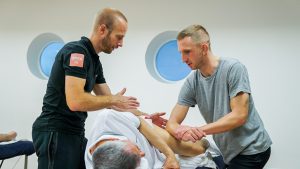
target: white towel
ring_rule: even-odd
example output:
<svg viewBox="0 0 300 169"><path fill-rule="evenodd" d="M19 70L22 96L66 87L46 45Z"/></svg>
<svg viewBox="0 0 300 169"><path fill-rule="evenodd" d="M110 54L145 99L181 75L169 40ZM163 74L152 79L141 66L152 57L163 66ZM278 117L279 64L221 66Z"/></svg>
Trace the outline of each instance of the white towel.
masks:
<svg viewBox="0 0 300 169"><path fill-rule="evenodd" d="M212 155L208 151L203 154L197 155L199 156L192 157L178 156L179 161L181 168L182 169L190 169L200 167L207 167L211 168L216 169L217 167L215 163L212 159Z"/></svg>

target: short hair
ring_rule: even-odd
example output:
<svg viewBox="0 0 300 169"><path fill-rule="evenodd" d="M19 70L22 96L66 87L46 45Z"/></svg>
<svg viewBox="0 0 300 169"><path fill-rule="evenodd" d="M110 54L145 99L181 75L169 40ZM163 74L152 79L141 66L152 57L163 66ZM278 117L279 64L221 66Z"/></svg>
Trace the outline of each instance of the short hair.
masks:
<svg viewBox="0 0 300 169"><path fill-rule="evenodd" d="M192 41L197 44L204 43L202 42L207 42L209 46L209 50L210 48L210 38L209 34L205 28L203 26L199 25L191 25L189 26L178 33L177 38L177 40L181 40L185 38L186 37L191 37Z"/></svg>
<svg viewBox="0 0 300 169"><path fill-rule="evenodd" d="M128 143L117 140L113 141L108 141L103 144L96 149L92 156L93 166L94 169L121 169L119 168L126 169L134 169L139 165L140 161L140 156L137 154L129 152L131 151L126 150L126 146L127 144Z"/></svg>
<svg viewBox="0 0 300 169"><path fill-rule="evenodd" d="M108 28L110 32L114 29L115 24L118 20L119 18L125 20L127 22L128 22L127 19L123 13L116 9L110 8L104 8L104 9L98 12L95 19L93 29L94 33L95 32L98 26L102 24L105 24Z"/></svg>

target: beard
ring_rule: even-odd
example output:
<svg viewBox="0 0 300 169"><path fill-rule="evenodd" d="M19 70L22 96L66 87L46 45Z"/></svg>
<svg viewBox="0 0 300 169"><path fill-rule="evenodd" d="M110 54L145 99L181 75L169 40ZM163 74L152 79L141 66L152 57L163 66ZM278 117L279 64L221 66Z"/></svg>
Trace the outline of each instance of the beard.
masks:
<svg viewBox="0 0 300 169"><path fill-rule="evenodd" d="M108 35L103 39L102 44L103 49L102 50L104 53L109 54L113 51L113 48L110 42L110 33L108 33Z"/></svg>

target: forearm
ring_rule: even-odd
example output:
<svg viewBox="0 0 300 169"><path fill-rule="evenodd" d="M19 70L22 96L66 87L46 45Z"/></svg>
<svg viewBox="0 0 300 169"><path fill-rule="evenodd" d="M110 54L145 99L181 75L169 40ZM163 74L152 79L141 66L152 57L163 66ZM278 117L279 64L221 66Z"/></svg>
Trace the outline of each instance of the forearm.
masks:
<svg viewBox="0 0 300 169"><path fill-rule="evenodd" d="M154 125L153 128L155 133L159 135L159 137L163 139L173 151L174 153L185 156L195 156L201 154L205 152L207 147L204 144L202 140L199 140L194 143L192 142L187 142L178 140L174 137L167 131Z"/></svg>
<svg viewBox="0 0 300 169"><path fill-rule="evenodd" d="M166 129L171 135L175 137L175 133L176 129L181 125L175 121L171 120L170 120L167 122Z"/></svg>
<svg viewBox="0 0 300 169"><path fill-rule="evenodd" d="M220 133L232 130L245 124L247 120L248 116L249 106L249 95L248 93L240 92L234 97L230 100L230 107L232 111L228 113L228 114L216 121L216 122L205 125L199 128L201 129L207 134L213 134Z"/></svg>
<svg viewBox="0 0 300 169"><path fill-rule="evenodd" d="M175 157L175 155L171 148L168 145L155 131L152 127L150 127L144 119L140 118L139 118L141 123L139 129L142 134L147 138L149 142L161 152L167 157Z"/></svg>
<svg viewBox="0 0 300 169"><path fill-rule="evenodd" d="M126 111L130 112L136 116L144 116L148 115L148 114L137 109L131 109Z"/></svg>
<svg viewBox="0 0 300 169"><path fill-rule="evenodd" d="M234 112L230 112L230 113L215 122L204 125L199 128L204 131L207 135L212 134L222 133L236 128L241 126L246 122L247 118L248 117L242 114L243 113Z"/></svg>
<svg viewBox="0 0 300 169"><path fill-rule="evenodd" d="M175 132L176 130L180 125L185 118L189 109L189 107L188 106L184 106L182 105L176 104L173 109L171 113L171 114L166 126L166 130L173 136L176 137L176 133Z"/></svg>
<svg viewBox="0 0 300 169"><path fill-rule="evenodd" d="M93 91L95 94L96 95L112 95L111 91L109 87L106 83L102 83L104 84L95 84L94 87Z"/></svg>
<svg viewBox="0 0 300 169"><path fill-rule="evenodd" d="M110 107L114 105L117 101L114 97L113 95L100 96L96 96L89 93L83 93L72 99L72 101L68 102L68 104L69 108L73 111L93 111L101 109Z"/></svg>

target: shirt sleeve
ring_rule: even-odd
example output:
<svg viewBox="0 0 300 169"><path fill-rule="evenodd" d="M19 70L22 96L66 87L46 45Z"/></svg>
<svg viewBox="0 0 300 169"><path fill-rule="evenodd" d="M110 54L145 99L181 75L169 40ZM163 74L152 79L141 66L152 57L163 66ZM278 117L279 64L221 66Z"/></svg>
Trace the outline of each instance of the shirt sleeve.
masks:
<svg viewBox="0 0 300 169"><path fill-rule="evenodd" d="M249 80L248 74L247 70L245 66L239 62L237 63L235 63L229 71L228 81L229 85L229 92L230 98L231 98L235 97L238 93L243 92L248 93L250 94L251 92Z"/></svg>
<svg viewBox="0 0 300 169"><path fill-rule="evenodd" d="M83 50L82 51L78 50L79 51L75 51L69 52L64 56L63 65L65 71L65 75L74 76L80 78L86 79L89 65L88 58Z"/></svg>
<svg viewBox="0 0 300 169"><path fill-rule="evenodd" d="M101 135L106 134L110 134L123 135L128 137L129 138L135 137L134 134L135 133L137 132L140 125L140 121L139 120L136 116L129 112L118 112L114 110L110 109L109 109L104 112L101 113L105 113L105 120L101 120L103 119L99 117L103 116L101 115L97 117L101 119L98 120L103 122L99 123L99 125L103 127L101 134L100 132L99 134Z"/></svg>
<svg viewBox="0 0 300 169"><path fill-rule="evenodd" d="M193 80L194 75L191 76L187 78L185 82L180 91L178 98L178 104L191 107L195 106L197 103L196 104L195 94L195 90L193 84Z"/></svg>

